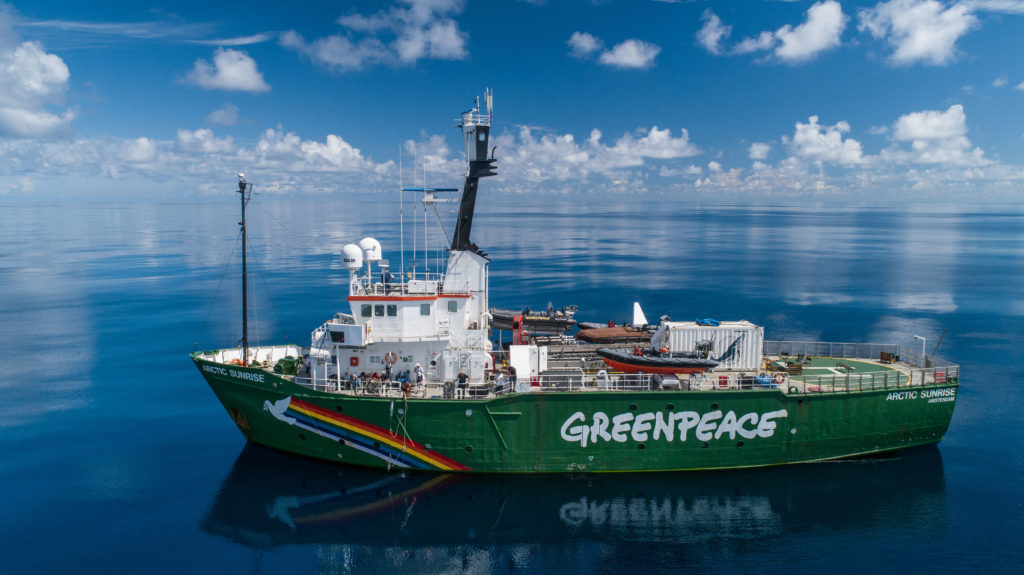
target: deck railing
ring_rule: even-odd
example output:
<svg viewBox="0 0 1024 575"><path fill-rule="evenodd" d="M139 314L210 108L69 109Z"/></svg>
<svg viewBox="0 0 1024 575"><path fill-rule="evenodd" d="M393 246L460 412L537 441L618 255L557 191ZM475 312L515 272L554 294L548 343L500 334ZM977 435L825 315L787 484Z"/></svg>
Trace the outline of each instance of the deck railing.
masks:
<svg viewBox="0 0 1024 575"><path fill-rule="evenodd" d="M798 393L826 393L880 390L959 382L959 366L944 359L933 356L922 356L920 350L895 344L780 341L764 341L763 351L765 355L781 356L826 357L880 361L885 357L889 361L899 362L911 368L907 371L884 369L872 372L852 372L844 374L812 375L800 376L795 388Z"/></svg>
<svg viewBox="0 0 1024 575"><path fill-rule="evenodd" d="M885 353L888 360L896 362L895 369L881 367L876 371L852 371L842 374L785 376L781 384L787 393L845 393L959 383L959 366L934 356L921 357L920 350L893 344L784 341L764 341L764 355L802 357L830 357L842 359L880 361ZM770 373L758 375L749 373L715 371L679 379L648 374L608 373L604 371L576 369L552 369L539 376L520 377L516 384L503 377L491 381L460 387L453 383L432 382L413 390L412 397L479 398L499 396L528 388L533 393L579 391L733 390L772 389L779 386ZM334 378L312 380L308 377L295 377L294 382L317 391L376 397L402 397L401 385L397 382L381 383L361 382L351 386L347 381Z"/></svg>

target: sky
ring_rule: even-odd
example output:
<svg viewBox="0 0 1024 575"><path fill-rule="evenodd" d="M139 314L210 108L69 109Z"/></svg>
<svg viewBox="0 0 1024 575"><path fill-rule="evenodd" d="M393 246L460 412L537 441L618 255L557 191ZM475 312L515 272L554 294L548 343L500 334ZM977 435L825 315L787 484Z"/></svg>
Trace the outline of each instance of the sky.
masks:
<svg viewBox="0 0 1024 575"><path fill-rule="evenodd" d="M462 139L453 122L488 87L495 93L493 138L500 175L482 184L489 194L581 198L636 197L706 202L950 203L974 206L1020 201L1024 187L1024 0L891 0L886 2L745 0L723 2L650 0L401 0L374 2L118 2L100 1L0 2L0 201L132 200L229 200L239 171L269 196L316 198L395 191L400 184L459 185L465 169Z"/></svg>

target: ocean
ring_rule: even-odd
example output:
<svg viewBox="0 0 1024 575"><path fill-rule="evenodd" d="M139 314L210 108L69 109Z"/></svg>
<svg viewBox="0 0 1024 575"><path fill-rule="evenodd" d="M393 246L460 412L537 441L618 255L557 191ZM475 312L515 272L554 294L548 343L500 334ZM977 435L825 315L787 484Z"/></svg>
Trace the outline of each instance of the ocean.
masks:
<svg viewBox="0 0 1024 575"><path fill-rule="evenodd" d="M765 327L766 339L917 344L925 337L927 351L961 364L961 386L952 425L940 445L876 458L752 470L666 474L479 477L390 473L322 464L247 444L187 356L191 350L233 346L240 338L239 208L226 193L223 203L0 205L0 344L6 351L0 389L0 573L110 572L115 573L425 573L906 572L1020 573L1024 568L1024 377L1024 209L937 206L699 205L664 200L491 197L482 189L472 238L491 258L491 304L505 308L579 305L578 320L625 321L639 301L648 317L746 319ZM437 255L423 256L424 220L430 224L427 246L444 242L433 213L416 212L411 202L359 197L313 201L256 195L249 207L252 342L308 342L312 330L335 312L348 311L341 247L365 236L377 237L391 263L437 270ZM451 234L450 207L441 217Z"/></svg>

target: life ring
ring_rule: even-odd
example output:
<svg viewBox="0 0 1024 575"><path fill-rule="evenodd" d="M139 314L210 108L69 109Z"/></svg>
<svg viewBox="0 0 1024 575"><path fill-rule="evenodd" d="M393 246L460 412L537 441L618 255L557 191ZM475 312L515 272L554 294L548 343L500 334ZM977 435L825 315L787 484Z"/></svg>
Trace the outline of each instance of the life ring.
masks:
<svg viewBox="0 0 1024 575"><path fill-rule="evenodd" d="M776 372L773 376L773 380L777 385L781 385L785 383L786 378L786 374L782 372Z"/></svg>
<svg viewBox="0 0 1024 575"><path fill-rule="evenodd" d="M384 362L390 365L394 364L397 360L397 354L392 351L388 351L384 356Z"/></svg>
<svg viewBox="0 0 1024 575"><path fill-rule="evenodd" d="M794 394L799 393L799 389L795 386L790 386L789 388L789 392L790 394Z"/></svg>

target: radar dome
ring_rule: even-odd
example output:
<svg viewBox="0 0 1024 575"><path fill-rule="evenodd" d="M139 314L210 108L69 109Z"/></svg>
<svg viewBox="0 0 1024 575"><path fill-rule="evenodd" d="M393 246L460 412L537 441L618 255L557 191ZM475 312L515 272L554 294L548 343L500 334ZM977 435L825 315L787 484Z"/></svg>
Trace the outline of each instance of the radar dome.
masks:
<svg viewBox="0 0 1024 575"><path fill-rule="evenodd" d="M361 269L363 262L363 252L359 245L353 244L348 244L343 247L343 262L346 269L351 270L356 270Z"/></svg>
<svg viewBox="0 0 1024 575"><path fill-rule="evenodd" d="M376 239L369 237L361 239L358 246L364 251L364 261L372 263L381 260L381 248L380 244Z"/></svg>

